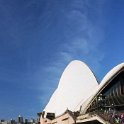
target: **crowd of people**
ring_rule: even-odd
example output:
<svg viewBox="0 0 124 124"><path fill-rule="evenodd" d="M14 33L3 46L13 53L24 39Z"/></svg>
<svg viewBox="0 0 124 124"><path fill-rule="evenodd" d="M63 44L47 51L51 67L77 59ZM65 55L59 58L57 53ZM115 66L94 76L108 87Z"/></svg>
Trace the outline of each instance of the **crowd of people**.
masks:
<svg viewBox="0 0 124 124"><path fill-rule="evenodd" d="M114 124L124 124L124 114L120 113L122 114L115 114L111 116L111 118Z"/></svg>
<svg viewBox="0 0 124 124"><path fill-rule="evenodd" d="M112 124L124 124L124 113L121 113L115 110L111 110L107 111L102 112L104 111L102 111L97 114L99 115L107 121L108 121Z"/></svg>

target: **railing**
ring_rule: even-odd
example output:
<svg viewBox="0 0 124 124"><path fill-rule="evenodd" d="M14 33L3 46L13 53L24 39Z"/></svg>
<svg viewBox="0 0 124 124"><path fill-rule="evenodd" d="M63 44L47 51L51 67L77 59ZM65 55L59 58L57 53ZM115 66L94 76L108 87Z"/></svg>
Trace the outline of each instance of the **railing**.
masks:
<svg viewBox="0 0 124 124"><path fill-rule="evenodd" d="M110 123L111 124L124 124L124 113L114 112L99 112L101 111L95 113L98 115L106 121ZM92 114L94 113L89 113Z"/></svg>

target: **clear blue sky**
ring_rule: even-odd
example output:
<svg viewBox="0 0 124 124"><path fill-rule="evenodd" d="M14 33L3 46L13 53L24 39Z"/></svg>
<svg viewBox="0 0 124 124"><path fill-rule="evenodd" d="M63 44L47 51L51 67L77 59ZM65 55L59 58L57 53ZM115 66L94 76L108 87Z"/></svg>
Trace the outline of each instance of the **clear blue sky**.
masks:
<svg viewBox="0 0 124 124"><path fill-rule="evenodd" d="M57 87L59 80L63 71L69 62L76 59L86 62L91 68L94 72L100 81L104 76L111 68L124 61L124 0L0 0L0 118L10 119L11 118L16 118L20 114L23 116L28 118L36 116L36 113L42 111L56 87Z"/></svg>

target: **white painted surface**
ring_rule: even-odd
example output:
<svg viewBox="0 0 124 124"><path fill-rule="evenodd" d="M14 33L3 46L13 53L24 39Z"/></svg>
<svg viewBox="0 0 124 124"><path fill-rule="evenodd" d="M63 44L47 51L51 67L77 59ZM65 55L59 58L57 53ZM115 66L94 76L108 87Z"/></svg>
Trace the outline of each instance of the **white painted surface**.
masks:
<svg viewBox="0 0 124 124"><path fill-rule="evenodd" d="M79 110L82 103L92 95L94 90L98 85L97 81L93 73L92 72L86 64L80 61L76 60L74 60L67 66L63 73L59 82L58 88L55 91L50 99L50 100L46 106L44 110L46 112L54 112L56 115L57 116L62 114L67 109L72 110L70 111L75 111Z"/></svg>

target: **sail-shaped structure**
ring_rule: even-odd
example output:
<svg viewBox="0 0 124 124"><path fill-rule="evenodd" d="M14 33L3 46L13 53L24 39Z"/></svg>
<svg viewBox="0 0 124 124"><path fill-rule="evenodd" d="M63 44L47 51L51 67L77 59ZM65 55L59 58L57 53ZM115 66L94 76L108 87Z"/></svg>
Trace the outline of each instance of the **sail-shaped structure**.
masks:
<svg viewBox="0 0 124 124"><path fill-rule="evenodd" d="M57 88L50 99L50 100L46 106L44 110L47 114L47 112L55 113L56 116L60 115L67 109L72 110L70 111L75 111L79 110L83 102L91 96L93 91L98 87L98 83L93 73L90 69L85 63L78 60L74 60L67 66L63 73L61 77Z"/></svg>
<svg viewBox="0 0 124 124"><path fill-rule="evenodd" d="M112 123L114 124L116 117L114 116L118 116L118 118L121 122L123 118L124 120L124 63L122 63L116 66L107 73L99 85L95 76L91 70L85 63L78 60L74 60L66 67L61 77L57 88L51 97L48 103L45 108L40 121L41 123L42 124L57 123L55 124L64 123L69 123L67 124L78 123L76 124L85 123L89 124L92 123L102 123L104 124L109 123L107 124Z"/></svg>

